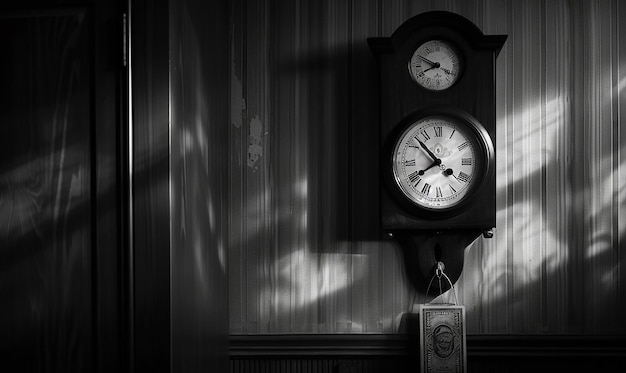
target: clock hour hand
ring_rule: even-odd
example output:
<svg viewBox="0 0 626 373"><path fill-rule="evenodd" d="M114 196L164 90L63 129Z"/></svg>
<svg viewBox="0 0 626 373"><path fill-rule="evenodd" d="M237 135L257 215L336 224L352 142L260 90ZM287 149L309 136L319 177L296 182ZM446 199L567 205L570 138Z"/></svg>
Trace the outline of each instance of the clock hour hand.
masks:
<svg viewBox="0 0 626 373"><path fill-rule="evenodd" d="M435 166L437 166L441 164L441 160L440 159L436 159L433 163L426 168L422 170L418 171L419 176L424 175L425 171L426 171Z"/></svg>
<svg viewBox="0 0 626 373"><path fill-rule="evenodd" d="M435 63L430 67L422 71L425 72L435 68L440 68L440 64L441 63L437 62Z"/></svg>

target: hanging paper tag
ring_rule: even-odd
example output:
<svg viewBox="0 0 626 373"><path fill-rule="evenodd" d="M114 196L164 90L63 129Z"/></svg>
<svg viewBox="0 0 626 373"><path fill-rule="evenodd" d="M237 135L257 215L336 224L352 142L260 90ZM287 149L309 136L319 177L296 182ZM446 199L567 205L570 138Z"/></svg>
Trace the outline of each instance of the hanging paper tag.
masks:
<svg viewBox="0 0 626 373"><path fill-rule="evenodd" d="M420 360L422 373L450 372L459 373L466 373L466 342L465 319L465 309L463 305L441 304L425 304L420 306Z"/></svg>

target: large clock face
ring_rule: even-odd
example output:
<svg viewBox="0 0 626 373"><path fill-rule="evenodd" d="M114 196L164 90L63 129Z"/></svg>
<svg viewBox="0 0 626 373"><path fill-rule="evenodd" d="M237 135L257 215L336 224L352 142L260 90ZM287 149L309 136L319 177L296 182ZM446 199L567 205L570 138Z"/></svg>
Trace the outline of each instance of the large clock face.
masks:
<svg viewBox="0 0 626 373"><path fill-rule="evenodd" d="M392 156L392 171L394 180L403 197L415 206L428 210L446 210L455 207L467 200L474 189L483 179L489 160L489 144L472 123L452 116L440 115L433 115L421 118L409 124L395 141Z"/></svg>
<svg viewBox="0 0 626 373"><path fill-rule="evenodd" d="M413 54L409 62L409 72L412 79L419 85L429 90L438 91L444 90L452 86L459 78L462 71L463 63L460 52L454 45L446 41L437 39L427 41L420 45Z"/></svg>

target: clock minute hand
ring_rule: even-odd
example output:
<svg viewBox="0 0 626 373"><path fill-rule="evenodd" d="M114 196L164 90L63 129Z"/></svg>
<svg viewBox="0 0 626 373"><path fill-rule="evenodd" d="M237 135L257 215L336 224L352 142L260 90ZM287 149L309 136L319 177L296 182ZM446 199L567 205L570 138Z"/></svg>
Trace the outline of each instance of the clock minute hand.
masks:
<svg viewBox="0 0 626 373"><path fill-rule="evenodd" d="M417 56L426 62L432 65L436 65L435 64L439 65L438 61L437 63L430 60L420 55Z"/></svg>
<svg viewBox="0 0 626 373"><path fill-rule="evenodd" d="M441 163L441 160L434 155L422 141L416 138L420 145L428 154L433 160L433 161Z"/></svg>

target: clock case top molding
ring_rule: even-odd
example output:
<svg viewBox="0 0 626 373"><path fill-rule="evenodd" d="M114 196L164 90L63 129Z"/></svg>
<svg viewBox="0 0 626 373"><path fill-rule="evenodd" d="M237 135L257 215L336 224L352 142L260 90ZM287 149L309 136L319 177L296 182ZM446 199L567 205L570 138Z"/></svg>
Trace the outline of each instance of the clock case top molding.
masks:
<svg viewBox="0 0 626 373"><path fill-rule="evenodd" d="M395 138L399 126L409 118L419 116L419 112L437 110L445 113L446 108L465 112L478 121L484 128L495 148L496 121L495 114L495 60L506 39L507 35L484 35L480 29L469 20L454 13L442 11L433 11L416 15L405 22L389 37L368 38L368 44L378 60L380 105L380 150L386 149ZM387 181L381 188L380 203L382 228L386 231L411 230L429 230L438 231L451 229L487 231L495 227L495 161L494 166L489 168L479 192L472 195L472 200L464 209L453 215L443 213L439 219L431 214L418 214L399 203ZM456 46L460 53L464 66L457 82L445 90L434 91L423 88L412 79L409 72L408 63L416 49L426 41L435 39L444 40ZM388 165L389 152L381 151L381 166ZM381 169L381 177L386 180L385 171Z"/></svg>

